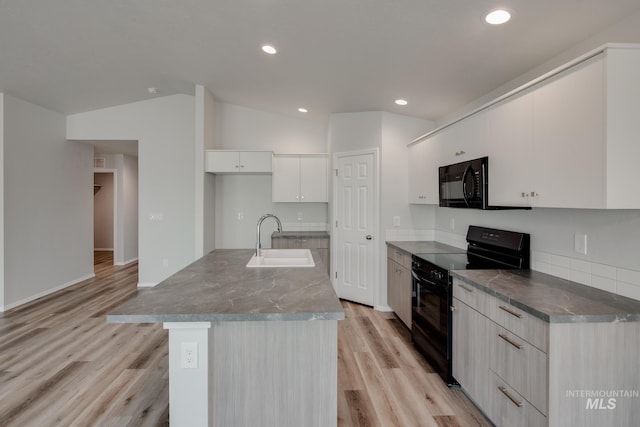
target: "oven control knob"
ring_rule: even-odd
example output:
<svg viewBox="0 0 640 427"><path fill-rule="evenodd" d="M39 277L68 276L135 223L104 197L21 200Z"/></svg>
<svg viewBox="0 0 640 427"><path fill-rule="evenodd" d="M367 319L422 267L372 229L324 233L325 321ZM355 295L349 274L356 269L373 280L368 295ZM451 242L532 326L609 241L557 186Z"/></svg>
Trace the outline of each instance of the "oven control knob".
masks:
<svg viewBox="0 0 640 427"><path fill-rule="evenodd" d="M436 271L435 270L432 274L434 278L434 279L438 280L442 280L443 276L442 272Z"/></svg>

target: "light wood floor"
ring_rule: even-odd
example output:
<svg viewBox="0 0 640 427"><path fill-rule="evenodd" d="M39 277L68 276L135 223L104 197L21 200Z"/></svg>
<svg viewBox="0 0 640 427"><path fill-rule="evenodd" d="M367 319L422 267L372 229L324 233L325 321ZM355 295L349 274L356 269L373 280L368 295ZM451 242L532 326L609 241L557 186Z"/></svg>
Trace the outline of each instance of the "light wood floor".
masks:
<svg viewBox="0 0 640 427"><path fill-rule="evenodd" d="M121 267L113 266L111 252L96 252L96 278L89 280L0 315L0 426L168 426L168 353L167 332L158 324L106 324L105 314L137 292L137 264ZM339 378L338 425L342 427L369 426L391 427L432 426L490 426L488 422L458 389L449 389L412 348L408 331L393 314L377 312L357 304L342 302L347 318L339 323Z"/></svg>

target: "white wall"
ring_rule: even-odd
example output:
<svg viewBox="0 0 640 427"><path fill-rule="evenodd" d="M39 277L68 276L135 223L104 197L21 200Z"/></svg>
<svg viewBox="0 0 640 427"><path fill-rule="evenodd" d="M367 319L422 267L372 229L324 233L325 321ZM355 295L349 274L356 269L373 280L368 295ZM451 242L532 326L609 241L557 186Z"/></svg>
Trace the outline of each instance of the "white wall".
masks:
<svg viewBox="0 0 640 427"><path fill-rule="evenodd" d="M105 173L94 173L94 185L99 185L100 189L94 195L94 218L93 222L94 226L94 249L99 250L114 250L114 173L103 172Z"/></svg>
<svg viewBox="0 0 640 427"><path fill-rule="evenodd" d="M4 220L4 138L4 94L0 91L0 253L5 254L4 245L4 229L5 225ZM4 279L4 256L0 256L0 311L4 311L4 296L5 292Z"/></svg>
<svg viewBox="0 0 640 427"><path fill-rule="evenodd" d="M195 152L196 156L195 165L195 176L196 194L202 194L202 198L196 197L196 230L195 235L196 241L195 251L197 257L209 252L215 248L215 175L204 172L204 160L202 156L205 149L215 149L218 145L216 127L216 118L215 114L217 106L214 96L207 88L197 84L195 100L195 139L196 143Z"/></svg>
<svg viewBox="0 0 640 427"><path fill-rule="evenodd" d="M123 155L123 167L122 171L123 191L122 199L123 205L121 210L123 222L123 263L127 264L138 259L138 176L138 158L126 155Z"/></svg>
<svg viewBox="0 0 640 427"><path fill-rule="evenodd" d="M93 161L93 147L65 140L65 116L4 94L4 187L4 297L3 306L7 309L74 283L93 276Z"/></svg>
<svg viewBox="0 0 640 427"><path fill-rule="evenodd" d="M154 285L194 260L195 234L195 216L194 161L195 157L194 126L195 120L193 95L173 95L99 110L67 116L67 138L71 140L138 140L139 198L139 279L141 286ZM151 220L152 215L156 218L161 215L162 220Z"/></svg>
<svg viewBox="0 0 640 427"><path fill-rule="evenodd" d="M300 203L271 203L271 175L248 175L238 174L236 175L215 175L215 248L250 248L255 246L255 228L258 219L265 213L273 213L279 217L285 229L301 224L311 227L317 224L327 224L327 203L306 204ZM286 116L230 104L216 103L216 148L247 150L271 150L278 154L297 153L327 153L326 121ZM270 234L275 229L270 221L264 223L262 234L262 247L270 247ZM298 213L302 213L302 221L298 220Z"/></svg>

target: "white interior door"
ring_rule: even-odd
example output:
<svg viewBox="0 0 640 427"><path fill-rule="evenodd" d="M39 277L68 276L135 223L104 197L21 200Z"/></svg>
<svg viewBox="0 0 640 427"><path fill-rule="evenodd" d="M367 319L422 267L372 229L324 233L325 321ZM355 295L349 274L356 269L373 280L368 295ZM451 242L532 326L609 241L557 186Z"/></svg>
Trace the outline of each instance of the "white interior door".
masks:
<svg viewBox="0 0 640 427"><path fill-rule="evenodd" d="M375 260L376 249L375 234L377 185L375 153L371 153L348 155L338 155L337 160L338 175L336 179L335 209L336 231L336 273L335 277L337 294L341 298L369 305L374 305L374 290L377 277L377 266Z"/></svg>

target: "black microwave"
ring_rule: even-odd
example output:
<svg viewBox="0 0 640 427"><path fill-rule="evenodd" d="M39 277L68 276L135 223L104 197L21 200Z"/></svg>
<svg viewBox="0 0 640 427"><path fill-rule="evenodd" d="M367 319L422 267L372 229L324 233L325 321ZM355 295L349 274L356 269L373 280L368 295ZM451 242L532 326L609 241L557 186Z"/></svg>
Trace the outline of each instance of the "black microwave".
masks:
<svg viewBox="0 0 640 427"><path fill-rule="evenodd" d="M467 161L446 166L439 167L439 206L446 207L484 209L489 209L488 202L488 156L476 159Z"/></svg>

